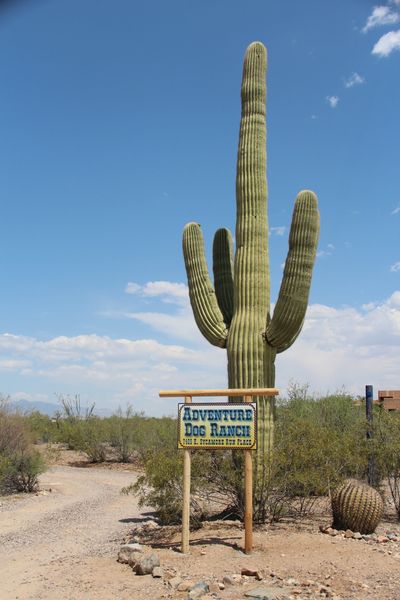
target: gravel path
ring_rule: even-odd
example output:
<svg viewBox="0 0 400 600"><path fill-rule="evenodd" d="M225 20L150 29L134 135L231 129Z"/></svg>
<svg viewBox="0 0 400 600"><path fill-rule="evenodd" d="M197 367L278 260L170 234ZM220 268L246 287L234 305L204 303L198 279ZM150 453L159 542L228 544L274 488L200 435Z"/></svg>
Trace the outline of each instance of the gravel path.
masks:
<svg viewBox="0 0 400 600"><path fill-rule="evenodd" d="M15 498L0 499L0 600L184 600L185 594L174 589L166 580L136 576L128 565L119 564L116 560L118 548L137 522L143 520L134 497L120 495L121 488L134 480L134 473L111 470L57 466L41 477L42 489L53 490L43 495ZM243 600L245 592L261 585L293 588L297 598L310 600L328 597L345 600L398 600L400 596L400 544L396 542L375 543L326 535L319 532L319 524L329 524L331 515L322 513L302 523L283 522L254 531L254 553L248 557L240 551L243 543L243 530L225 524L213 523L190 534L190 555L179 553L180 537L178 530L162 544L156 529L153 534L154 539L143 539L145 545L153 544L166 574L194 582L203 580L217 587L216 597L222 600ZM382 522L377 529L378 536L393 528L400 534L398 523ZM263 580L259 582L251 576L240 577L243 570L261 573ZM218 584L226 576L237 582L220 591Z"/></svg>
<svg viewBox="0 0 400 600"><path fill-rule="evenodd" d="M41 487L44 493L31 497L0 499L0 600L20 599L43 600L48 598L64 600L116 598L128 597L128 590L132 594L132 573L124 569L116 561L117 552L123 538L140 514L135 497L120 495L120 489L134 480L134 473L99 469L82 469L70 467L55 467L41 477Z"/></svg>

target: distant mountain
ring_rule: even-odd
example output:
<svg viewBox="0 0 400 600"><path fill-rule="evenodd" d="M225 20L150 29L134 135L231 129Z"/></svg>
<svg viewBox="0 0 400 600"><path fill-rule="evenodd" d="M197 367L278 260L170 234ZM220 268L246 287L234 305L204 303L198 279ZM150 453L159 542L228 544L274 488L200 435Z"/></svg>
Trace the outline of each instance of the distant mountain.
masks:
<svg viewBox="0 0 400 600"><path fill-rule="evenodd" d="M63 410L61 404L56 404L48 402L25 400L27 399L20 399L22 400L11 401L10 405L23 413L37 411L43 414L51 417L55 415L57 411L62 414ZM94 415L100 417L110 417L114 412L110 409L104 408L95 408L93 412ZM82 415L85 415L85 406L82 407Z"/></svg>
<svg viewBox="0 0 400 600"><path fill-rule="evenodd" d="M39 401L32 401L21 399L22 400L12 401L12 406L22 412L32 412L37 411L45 415L50 416L54 416L57 411L60 411L60 406L52 403Z"/></svg>

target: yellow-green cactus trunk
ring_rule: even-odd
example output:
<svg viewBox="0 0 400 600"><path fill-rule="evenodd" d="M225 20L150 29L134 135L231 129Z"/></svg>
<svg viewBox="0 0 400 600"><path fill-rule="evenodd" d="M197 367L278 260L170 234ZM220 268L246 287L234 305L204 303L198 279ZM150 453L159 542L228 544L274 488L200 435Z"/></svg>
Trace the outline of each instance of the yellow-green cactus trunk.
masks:
<svg viewBox="0 0 400 600"><path fill-rule="evenodd" d="M246 388L273 387L275 382L274 369L275 352L265 341L264 335L266 323L269 318L270 302L267 203L266 156L266 85L265 81L266 61L266 52L261 44L255 43L248 48L244 64L241 95L242 109L237 162L236 195L237 199L236 250L234 265L234 293L235 305L227 341L229 387ZM272 442L273 422L273 398L255 398L258 406L258 455L265 457Z"/></svg>
<svg viewBox="0 0 400 600"><path fill-rule="evenodd" d="M245 55L241 93L242 109L237 162L236 195L237 199L236 251L233 257L233 239L228 229L219 229L215 234L213 250L214 285L211 281L206 263L202 233L198 223L190 223L184 227L183 249L188 280L190 300L197 325L209 342L228 351L228 380L230 388L256 388L275 387L275 355L289 348L300 333L306 312L319 232L319 215L315 193L308 191L301 191L296 198L289 238L289 248L279 294L272 318L270 314L270 286L268 240L266 157L266 50L262 43L256 42L249 46ZM274 399L258 397L258 443L256 469L258 481L264 480L264 468L273 442Z"/></svg>

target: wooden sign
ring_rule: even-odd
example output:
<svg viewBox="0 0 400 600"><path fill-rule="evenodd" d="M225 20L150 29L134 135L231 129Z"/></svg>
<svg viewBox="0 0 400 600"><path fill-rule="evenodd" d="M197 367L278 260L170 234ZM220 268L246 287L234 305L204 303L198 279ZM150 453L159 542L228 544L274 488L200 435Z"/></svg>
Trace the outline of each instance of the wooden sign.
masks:
<svg viewBox="0 0 400 600"><path fill-rule="evenodd" d="M205 449L222 449L226 448L233 449L252 450L256 449L257 415L256 403L229 403L214 403L178 404L178 448Z"/></svg>
<svg viewBox="0 0 400 600"><path fill-rule="evenodd" d="M159 392L159 397L180 397L185 399L185 404L179 404L178 421L178 447L183 449L183 491L182 514L182 553L189 553L191 453L191 448L241 448L244 452L244 501L245 551L247 555L252 552L253 538L252 520L253 516L253 481L252 450L256 448L256 403L251 402L252 398L260 396L272 397L278 395L279 391L275 388L233 388L222 390L164 390ZM211 396L242 397L245 402L235 403L222 403L192 404L192 397L209 397Z"/></svg>

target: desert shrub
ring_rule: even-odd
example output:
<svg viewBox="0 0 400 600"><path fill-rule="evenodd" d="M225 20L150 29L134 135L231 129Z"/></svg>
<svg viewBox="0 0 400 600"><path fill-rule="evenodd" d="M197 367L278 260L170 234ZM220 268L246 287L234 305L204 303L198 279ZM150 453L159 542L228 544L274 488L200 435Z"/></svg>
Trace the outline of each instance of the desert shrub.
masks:
<svg viewBox="0 0 400 600"><path fill-rule="evenodd" d="M275 444L273 459L275 463L272 485L274 493L278 492L288 510L302 515L309 512L318 496L329 495L336 486L348 477L363 477L367 463L367 450L365 436L365 420L361 411L355 406L351 396L341 393L317 399L309 397L303 387L290 390L289 397L278 409Z"/></svg>
<svg viewBox="0 0 400 600"><path fill-rule="evenodd" d="M133 493L139 497L139 506L152 506L156 511L158 517L163 524L172 524L179 523L181 519L183 488L182 476L183 468L183 453L177 449L177 420L169 417L164 417L160 419L152 418L148 419L144 418L141 422L143 426L142 431L145 435L146 442L141 454L144 471L138 478L134 484L123 489L122 493ZM197 451L192 454L191 499L191 523L194 527L204 515L204 507L198 493L200 489L204 492L206 481L205 473L210 473L211 466L209 453L204 451Z"/></svg>
<svg viewBox="0 0 400 600"><path fill-rule="evenodd" d="M45 471L45 465L42 457L38 450L28 449L26 450L21 450L11 453L5 453L0 456L0 490L2 494L21 492L32 492L37 490L39 484L38 477L41 473Z"/></svg>
<svg viewBox="0 0 400 600"><path fill-rule="evenodd" d="M285 515L304 516L312 510L318 497L328 495L346 476L362 477L366 469L367 461L365 435L365 419L361 409L355 406L352 397L342 392L320 398L311 397L306 386L293 385L288 391L287 398L279 400L277 404L274 442L274 446L268 461L263 467L263 478L256 481L254 499L254 517L256 521L276 520Z"/></svg>
<svg viewBox="0 0 400 600"><path fill-rule="evenodd" d="M297 397L290 398L278 411L278 417L276 425L276 448L285 455L284 468L290 473L298 473L300 489L304 478L303 470L310 471L310 476L315 482L315 493L325 493L337 485L339 479L362 476L366 467L366 444L365 437L366 425L363 413L354 405L352 397L345 394L337 394L318 399L308 398L301 400ZM295 484L295 493L301 492ZM301 465L300 458L304 463L304 469Z"/></svg>
<svg viewBox="0 0 400 600"><path fill-rule="evenodd" d="M147 459L145 467L145 474L139 476L136 482L127 488L123 488L123 493L133 493L139 496L139 507L150 506L156 510L158 517L163 524L173 524L179 522L181 513L182 491L182 484L181 480L182 468L182 462L181 457L177 452L164 454L162 453L155 453Z"/></svg>
<svg viewBox="0 0 400 600"><path fill-rule="evenodd" d="M161 524L175 524L181 522L183 491L182 473L183 469L183 453L175 448L164 452L157 451L147 455L144 474L138 477L135 483L128 487L123 489L123 493L133 493L139 497L139 507L148 506L154 507ZM212 464L209 452L199 450L192 454L191 469L191 496L190 519L192 527L196 527L207 514L207 503L210 499L207 492L212 491L208 485L208 479L213 475L213 490L215 486L215 472L210 470Z"/></svg>
<svg viewBox="0 0 400 600"><path fill-rule="evenodd" d="M70 450L81 450L84 443L84 433L82 421L75 418L67 418L59 416L57 419L57 426L54 438L56 442L64 444Z"/></svg>
<svg viewBox="0 0 400 600"><path fill-rule="evenodd" d="M267 465L263 465L264 475L261 485L256 485L254 492L254 520L260 522L277 519L284 514L302 516L308 513L319 496L327 495L347 477L361 477L365 474L367 462L367 447L365 437L365 419L362 410L355 406L351 396L340 393L317 399L309 396L307 388L293 386L289 391L288 398L278 405L274 448ZM176 422L160 425L156 435L148 437L153 447L143 457L144 473L130 489L139 496L139 503L154 506L163 521L179 521L181 514L182 484L182 453L176 449ZM237 451L232 454L227 451L196 450L192 452L192 488L193 510L201 514L198 507L211 500L214 506L224 506L226 515L243 517L243 482L242 453Z"/></svg>
<svg viewBox="0 0 400 600"><path fill-rule="evenodd" d="M182 490L182 453L177 452L176 443L176 437L174 443L169 431L158 427L158 431L152 431L151 437L155 443L153 447L148 447L143 453L144 473L131 485L122 489L122 493L132 493L138 496L140 508L147 505L155 509L162 523L169 524L178 522L181 510ZM148 419L143 419L142 424L146 433L150 434ZM151 425L155 426L159 419L150 419ZM176 432L176 420L175 422L175 434Z"/></svg>
<svg viewBox="0 0 400 600"><path fill-rule="evenodd" d="M6 402L0 403L0 455L7 453L11 453L26 449L31 442L31 437L22 417L19 413L12 411Z"/></svg>
<svg viewBox="0 0 400 600"><path fill-rule="evenodd" d="M94 414L94 404L83 410L78 394L72 398L68 396L59 396L61 408L52 426L52 432L51 441L65 444L68 449L85 452L91 462L101 462L109 458L115 459L121 462L130 462L134 457L139 461L144 460L147 455L164 446L167 440L176 442L176 420L169 417L156 418L145 416L141 413L134 412L132 408L128 406L125 411L119 410L109 418L100 418Z"/></svg>
<svg viewBox="0 0 400 600"><path fill-rule="evenodd" d="M154 451L161 452L166 449L177 452L177 421L175 418L167 417L156 418L152 417L148 418L144 417L141 421L140 454L142 459L146 461L146 457L151 456Z"/></svg>
<svg viewBox="0 0 400 600"><path fill-rule="evenodd" d="M94 410L95 404L82 408L80 397L77 393L73 398L67 395L59 395L59 401L61 405L61 412L57 415L56 422L56 431L55 440L62 443L66 444L68 449L85 452L91 462L102 462L105 460L107 451L107 442L105 430L104 420L94 415Z"/></svg>
<svg viewBox="0 0 400 600"><path fill-rule="evenodd" d="M387 412L382 408L378 408L374 413L373 437L369 443L369 447L374 458L375 464L375 472L387 481L391 497L399 520L400 520L400 414L396 412Z"/></svg>
<svg viewBox="0 0 400 600"><path fill-rule="evenodd" d="M108 447L105 421L95 416L91 416L80 423L80 433L82 437L78 444L77 448L86 454L90 462L95 463L100 463L105 461L107 457L107 451Z"/></svg>
<svg viewBox="0 0 400 600"><path fill-rule="evenodd" d="M3 402L0 405L0 493L29 492L36 490L38 485L38 477L45 469L45 465L40 453L32 448L31 439L31 435L24 418L21 414L11 411L7 403Z"/></svg>
<svg viewBox="0 0 400 600"><path fill-rule="evenodd" d="M33 411L28 413L24 414L24 421L30 432L35 443L50 443L55 440L56 434L56 419L53 419L48 416L43 414L38 411Z"/></svg>
<svg viewBox="0 0 400 600"><path fill-rule="evenodd" d="M60 419L58 425L58 432L57 441L64 443L68 449L83 452L92 463L98 463L106 460L108 447L106 429L103 419L93 416L84 420L74 419Z"/></svg>
<svg viewBox="0 0 400 600"><path fill-rule="evenodd" d="M130 405L123 412L120 407L114 416L107 419L108 435L110 444L114 450L115 456L117 461L125 463L130 462L133 458L135 454L139 454L140 448L143 448L144 440L143 426L146 420L143 414L135 413Z"/></svg>

